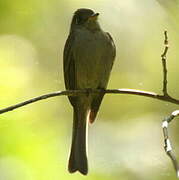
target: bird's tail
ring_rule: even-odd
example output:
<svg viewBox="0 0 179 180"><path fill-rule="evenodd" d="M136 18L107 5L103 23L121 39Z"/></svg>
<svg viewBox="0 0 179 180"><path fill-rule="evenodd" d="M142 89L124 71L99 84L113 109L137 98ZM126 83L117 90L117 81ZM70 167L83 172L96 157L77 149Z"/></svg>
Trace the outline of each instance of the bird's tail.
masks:
<svg viewBox="0 0 179 180"><path fill-rule="evenodd" d="M88 172L87 151L86 153L86 139L87 121L88 111L86 110L81 109L77 107L74 107L73 128L72 140L71 151L69 160L68 169L70 173L74 173L74 172L78 171L84 175L86 175Z"/></svg>

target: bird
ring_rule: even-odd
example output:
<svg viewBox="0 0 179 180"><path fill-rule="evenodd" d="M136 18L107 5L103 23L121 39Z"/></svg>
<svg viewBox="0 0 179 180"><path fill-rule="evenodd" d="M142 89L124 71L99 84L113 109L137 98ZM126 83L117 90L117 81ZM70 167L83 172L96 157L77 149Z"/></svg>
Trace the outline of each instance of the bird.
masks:
<svg viewBox="0 0 179 180"><path fill-rule="evenodd" d="M98 22L99 13L95 13L93 10L85 8L80 8L75 11L72 18L69 34L66 41L64 48L63 55L63 64L64 78L65 86L67 90L77 90L106 89L115 58L116 54L116 48L113 40L111 36L108 32L103 31ZM71 174L77 171L86 176L88 172L87 145L87 136L88 124L94 122L102 100L104 96L104 93L94 94L83 94L79 96L67 96L73 108L73 120L72 141L71 148L68 165L68 170Z"/></svg>

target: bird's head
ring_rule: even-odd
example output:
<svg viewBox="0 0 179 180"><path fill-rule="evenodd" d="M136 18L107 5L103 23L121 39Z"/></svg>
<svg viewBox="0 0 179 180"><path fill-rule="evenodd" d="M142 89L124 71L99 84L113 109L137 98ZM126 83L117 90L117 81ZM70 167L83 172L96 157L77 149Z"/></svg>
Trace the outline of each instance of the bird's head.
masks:
<svg viewBox="0 0 179 180"><path fill-rule="evenodd" d="M74 26L83 26L89 29L99 29L99 25L97 21L99 14L100 13L95 13L94 11L90 9L86 9L82 8L83 9L77 9L79 10L75 11L72 21L72 23L71 27Z"/></svg>

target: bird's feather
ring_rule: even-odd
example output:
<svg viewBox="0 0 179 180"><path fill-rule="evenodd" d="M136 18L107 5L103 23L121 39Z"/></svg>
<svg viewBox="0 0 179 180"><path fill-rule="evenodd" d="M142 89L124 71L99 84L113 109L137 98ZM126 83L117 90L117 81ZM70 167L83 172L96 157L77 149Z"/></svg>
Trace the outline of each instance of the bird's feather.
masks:
<svg viewBox="0 0 179 180"><path fill-rule="evenodd" d="M90 123L93 123L95 120L100 106L104 96L104 94L102 94L98 95L94 96L94 97L91 104L91 109L90 113L89 118ZM113 48L113 57L110 59L113 60L113 62L111 64L111 70L112 68L115 56L116 56L116 48L113 40L111 36L107 31L106 34L107 35L109 39L111 44L112 44ZM100 90L101 88L104 89L107 87L107 82L105 87L99 87Z"/></svg>
<svg viewBox="0 0 179 180"><path fill-rule="evenodd" d="M75 76L76 78L75 71L75 61L73 55L73 46L75 38L75 36L73 32L71 32L68 37L65 45L63 59L63 63L64 77L65 85L67 90L72 90L76 89L76 80ZM77 98L70 96L68 97L72 105L76 104L75 103L75 99Z"/></svg>

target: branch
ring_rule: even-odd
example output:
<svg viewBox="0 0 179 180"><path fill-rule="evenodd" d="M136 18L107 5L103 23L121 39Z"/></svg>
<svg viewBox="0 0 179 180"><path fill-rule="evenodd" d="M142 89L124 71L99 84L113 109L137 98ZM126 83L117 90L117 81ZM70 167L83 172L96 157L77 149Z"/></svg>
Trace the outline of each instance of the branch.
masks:
<svg viewBox="0 0 179 180"><path fill-rule="evenodd" d="M157 94L153 92L149 92L145 91L130 89L106 89L108 90L92 89L94 90L90 90L90 93L94 94L98 93L107 94L127 94L134 95L143 96L156 99L163 101L170 102L170 103L179 104L179 100L173 98L169 96L161 95ZM2 114L6 112L11 111L13 110L29 104L31 104L38 101L54 97L59 96L79 96L85 94L89 94L89 91L89 90L67 90L65 91L59 91L46 94L30 99L25 101L8 107L3 109L0 109L0 114Z"/></svg>
<svg viewBox="0 0 179 180"><path fill-rule="evenodd" d="M179 178L179 165L175 155L173 152L170 139L169 140L168 126L171 121L177 116L179 115L179 110L177 110L173 112L172 113L169 117L164 118L163 122L162 123L163 132L164 138L164 148L167 155L168 155L172 162L178 178Z"/></svg>
<svg viewBox="0 0 179 180"><path fill-rule="evenodd" d="M178 160L177 160L175 155L172 149L171 142L169 136L168 129L168 125L175 117L179 115L179 110L175 110L169 117L164 118L162 125L164 138L164 148L167 155L168 155L172 162L178 178L179 178L179 167ZM165 46L163 54L161 55L162 59L163 71L163 94L165 97L169 97L167 90L167 70L166 61L166 57L168 50L169 46L168 45L168 40L167 31L164 31L165 40L164 41Z"/></svg>
<svg viewBox="0 0 179 180"><path fill-rule="evenodd" d="M162 59L163 71L163 94L166 96L168 96L167 87L167 72L166 61L166 57L168 50L169 46L168 45L168 38L167 31L164 31L164 37L165 35L164 44L165 46L163 54L161 55Z"/></svg>

